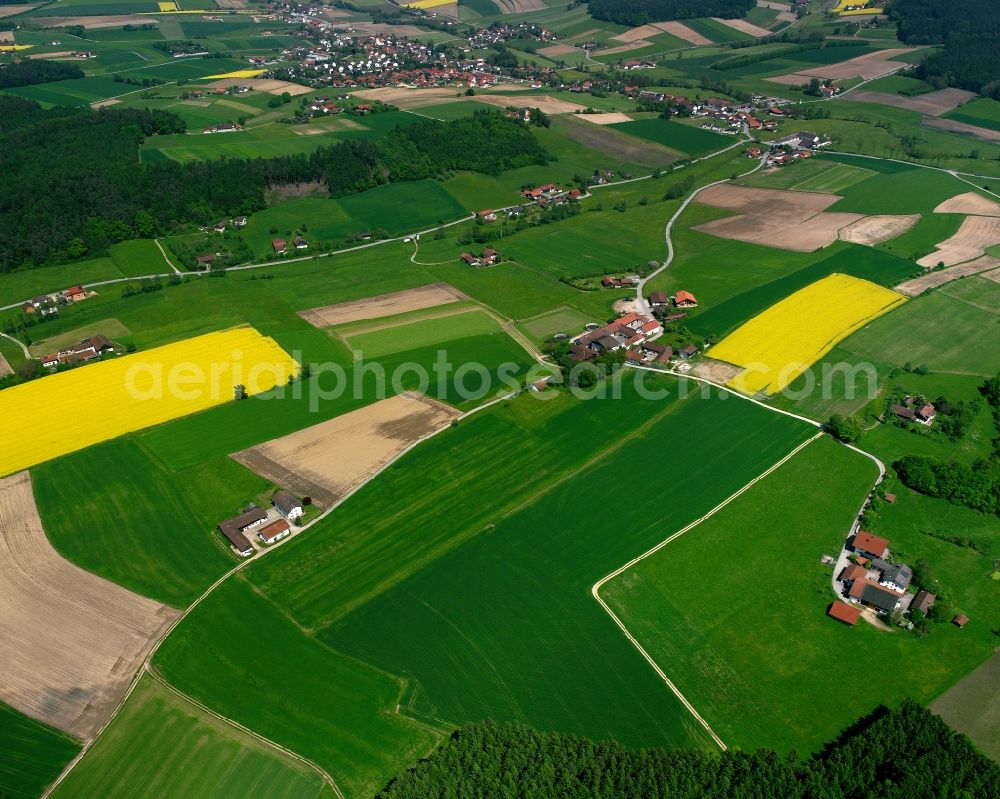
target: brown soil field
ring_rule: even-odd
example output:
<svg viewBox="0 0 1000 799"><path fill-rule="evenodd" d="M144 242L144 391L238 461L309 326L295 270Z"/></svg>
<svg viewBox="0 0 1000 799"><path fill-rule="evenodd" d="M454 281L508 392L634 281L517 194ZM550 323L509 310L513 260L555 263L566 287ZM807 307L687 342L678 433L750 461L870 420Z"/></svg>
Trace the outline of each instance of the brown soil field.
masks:
<svg viewBox="0 0 1000 799"><path fill-rule="evenodd" d="M585 106L550 96L542 95L534 95L527 99L497 94L479 94L469 99L494 105L503 108L508 106L526 104L540 109L547 114L570 114L584 110Z"/></svg>
<svg viewBox="0 0 1000 799"><path fill-rule="evenodd" d="M243 9L247 7L246 0L215 0L217 7L221 9Z"/></svg>
<svg viewBox="0 0 1000 799"><path fill-rule="evenodd" d="M494 0L501 13L506 14L516 14L540 10L545 8L545 4L540 0Z"/></svg>
<svg viewBox="0 0 1000 799"><path fill-rule="evenodd" d="M974 192L967 192L951 198L941 203L934 209L934 213L945 213L968 214L982 216L1000 216L1000 203L988 199Z"/></svg>
<svg viewBox="0 0 1000 799"><path fill-rule="evenodd" d="M970 737L977 746L990 757L1000 760L1000 693L995 689L1000 682L1000 651L989 660L966 676L932 703L929 708L944 719L950 726Z"/></svg>
<svg viewBox="0 0 1000 799"><path fill-rule="evenodd" d="M10 366L4 355L0 352L0 377L5 377L10 375L14 373L13 369Z"/></svg>
<svg viewBox="0 0 1000 799"><path fill-rule="evenodd" d="M1000 132L982 127L946 119L925 118L922 123L926 127L947 132L962 134L990 142L1000 142Z"/></svg>
<svg viewBox="0 0 1000 799"><path fill-rule="evenodd" d="M614 40L625 43L630 43L645 39L648 37L655 36L661 32L658 28L650 24L645 24L641 26L632 28L619 34L609 37Z"/></svg>
<svg viewBox="0 0 1000 799"><path fill-rule="evenodd" d="M315 327L322 328L363 320L380 318L468 299L468 297L446 283L437 283L413 289L390 293L354 301L299 311L298 315Z"/></svg>
<svg viewBox="0 0 1000 799"><path fill-rule="evenodd" d="M86 16L44 17L46 27L57 27L80 26L89 29L99 29L115 27L121 27L127 24L140 25L150 23L150 18L132 13L131 15L102 15Z"/></svg>
<svg viewBox="0 0 1000 799"><path fill-rule="evenodd" d="M947 266L966 262L983 256L987 248L1000 243L1000 217L967 216L955 235L937 245L938 250L916 261L919 265L930 268L943 262Z"/></svg>
<svg viewBox="0 0 1000 799"><path fill-rule="evenodd" d="M909 52L919 48L892 48L881 50L829 65L820 65L785 75L766 78L766 80L787 85L799 85L807 83L813 77L824 79L840 80L856 77L871 79L897 71L908 65L904 62L889 60L894 56Z"/></svg>
<svg viewBox="0 0 1000 799"><path fill-rule="evenodd" d="M579 114L561 117L558 121L553 123L563 133L576 142L587 147L644 167L663 166L681 158L681 154L657 143L638 139L606 125L594 124L584 120L592 115Z"/></svg>
<svg viewBox="0 0 1000 799"><path fill-rule="evenodd" d="M714 360L710 358L703 358L697 365L692 368L690 373L694 376L709 380L718 384L725 384L744 371L744 367L736 366L722 361Z"/></svg>
<svg viewBox="0 0 1000 799"><path fill-rule="evenodd" d="M0 661L3 665L0 699L28 715L83 739L93 735L114 711L151 646L178 615L178 611L138 595L65 561L48 542L35 506L29 472L23 472L0 480L0 609Z"/></svg>
<svg viewBox="0 0 1000 799"><path fill-rule="evenodd" d="M710 39L688 27L680 22L673 21L667 22L652 23L656 28L663 32L669 33L694 45L706 45L714 43Z"/></svg>
<svg viewBox="0 0 1000 799"><path fill-rule="evenodd" d="M585 41L590 38L595 34L599 33L603 30L599 28L591 28L593 29L588 29L583 32L567 38L563 42L570 42Z"/></svg>
<svg viewBox="0 0 1000 799"><path fill-rule="evenodd" d="M15 43L14 32L11 30L4 30L0 32L0 44L11 44Z"/></svg>
<svg viewBox="0 0 1000 799"><path fill-rule="evenodd" d="M631 51L636 49L640 49L652 45L652 42L645 40L636 40L628 44L624 44L616 47L602 49L594 52L595 55L614 55Z"/></svg>
<svg viewBox="0 0 1000 799"><path fill-rule="evenodd" d="M892 239L904 233L915 225L920 218L920 213L911 215L878 215L866 217L842 229L839 233L839 239L855 243L872 246Z"/></svg>
<svg viewBox="0 0 1000 799"><path fill-rule="evenodd" d="M356 96L395 105L403 109L407 109L424 105L441 103L443 97L457 99L458 90L454 88L439 87L422 89L411 89L391 87L374 88L355 92Z"/></svg>
<svg viewBox="0 0 1000 799"><path fill-rule="evenodd" d="M810 252L827 246L837 240L839 230L861 219L863 215L847 213L825 213L823 210L841 198L837 195L807 192L760 189L724 184L711 187L695 195L695 202L736 211L740 214L697 225L694 229L717 236L795 251Z"/></svg>
<svg viewBox="0 0 1000 799"><path fill-rule="evenodd" d="M253 448L233 454L232 458L263 477L304 497L311 497L314 503L323 508L331 507L413 444L448 425L461 414L455 409L417 394L407 393L392 397Z"/></svg>
<svg viewBox="0 0 1000 799"><path fill-rule="evenodd" d="M975 93L955 88L947 88L917 96L911 97L877 91L859 90L850 93L850 99L860 102L867 102L899 107L936 117L948 112L976 96Z"/></svg>
<svg viewBox="0 0 1000 799"><path fill-rule="evenodd" d="M783 12L787 12L791 11L791 5L785 4L771 0L757 0L757 7L767 8Z"/></svg>
<svg viewBox="0 0 1000 799"><path fill-rule="evenodd" d="M118 98L110 98L103 100L94 102L90 104L90 108L95 109L111 106L117 104L121 102Z"/></svg>
<svg viewBox="0 0 1000 799"><path fill-rule="evenodd" d="M82 60L73 58L73 51L61 51L57 52L30 54L26 56L28 60L38 60L42 59L55 60Z"/></svg>
<svg viewBox="0 0 1000 799"><path fill-rule="evenodd" d="M207 88L227 88L235 86L245 86L252 90L276 94L287 92L293 96L304 94L314 90L309 87L280 80L270 79L240 78L228 78L216 80L206 84Z"/></svg>
<svg viewBox="0 0 1000 799"><path fill-rule="evenodd" d="M792 12L788 11L782 11L776 16L772 26L779 22L795 22L798 18L796 14Z"/></svg>
<svg viewBox="0 0 1000 799"><path fill-rule="evenodd" d="M736 30L747 34L754 37L765 37L769 35L771 31L753 24L743 19L727 19L712 17L713 20Z"/></svg>
<svg viewBox="0 0 1000 799"><path fill-rule="evenodd" d="M349 24L350 28L358 30L371 35L389 33L399 37L418 38L426 34L426 30L413 25L394 25L386 23L364 22L359 22L351 20ZM455 16L457 11L457 4L436 7L431 10L439 15Z"/></svg>
<svg viewBox="0 0 1000 799"><path fill-rule="evenodd" d="M567 44L557 44L541 48L537 51L539 55L550 58L566 55L576 52L578 48Z"/></svg>
<svg viewBox="0 0 1000 799"><path fill-rule="evenodd" d="M581 118L594 124L604 125L621 123L631 121L631 118L626 114L618 112L605 112L594 114L584 114L580 115Z"/></svg>
<svg viewBox="0 0 1000 799"><path fill-rule="evenodd" d="M0 6L0 18L12 16L25 13L35 8L37 4L25 4L21 5L4 5Z"/></svg>
<svg viewBox="0 0 1000 799"><path fill-rule="evenodd" d="M984 256L975 260L940 270L930 272L917 278L906 281L894 287L896 291L907 296L914 297L929 289L941 286L963 277L990 271L1000 267L1000 260L989 256Z"/></svg>

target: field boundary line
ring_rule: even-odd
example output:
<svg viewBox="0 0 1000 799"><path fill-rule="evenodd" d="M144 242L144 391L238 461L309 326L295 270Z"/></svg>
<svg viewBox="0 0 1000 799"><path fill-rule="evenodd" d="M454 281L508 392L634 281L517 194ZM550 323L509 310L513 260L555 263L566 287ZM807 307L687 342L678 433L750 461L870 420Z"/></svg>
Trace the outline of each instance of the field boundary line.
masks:
<svg viewBox="0 0 1000 799"><path fill-rule="evenodd" d="M674 533L648 550L599 580L592 587L591 594L680 702L699 723L723 752L729 748L672 681L600 595L601 588L607 583L647 558L658 552L670 543L701 524L722 510L771 474L780 468L811 444L825 435L820 431L797 446L771 466L721 502L705 514Z"/></svg>
<svg viewBox="0 0 1000 799"><path fill-rule="evenodd" d="M147 664L144 668L142 673L148 674L153 680L184 701L189 703L213 718L237 729L260 743L281 753L293 760L312 769L320 775L323 779L334 791L340 799L347 799L333 779L321 766L289 749L248 728L236 721L218 713L169 683L151 666Z"/></svg>

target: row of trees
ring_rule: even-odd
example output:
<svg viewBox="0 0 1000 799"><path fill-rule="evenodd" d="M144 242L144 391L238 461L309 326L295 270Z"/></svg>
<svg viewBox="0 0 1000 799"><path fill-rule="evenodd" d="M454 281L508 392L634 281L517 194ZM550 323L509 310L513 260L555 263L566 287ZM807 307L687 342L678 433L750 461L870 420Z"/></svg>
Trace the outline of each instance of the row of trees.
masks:
<svg viewBox="0 0 1000 799"><path fill-rule="evenodd" d="M1000 6L993 0L954 0L946 4L933 0L896 0L889 8L890 16L896 21L899 39L908 44L943 44L943 49L924 60L918 68L918 76L935 86L955 86L1000 99L1000 49L997 45L997 39L1000 34Z"/></svg>
<svg viewBox="0 0 1000 799"><path fill-rule="evenodd" d="M756 5L756 0L589 0L589 12L595 18L623 24L636 26L651 22L706 17L736 18L743 16Z"/></svg>
<svg viewBox="0 0 1000 799"><path fill-rule="evenodd" d="M139 164L136 156L140 143L150 135L184 132L184 120L164 110L56 109L47 113L30 101L3 95L0 99L0 168L5 189L0 195L0 272L103 254L112 243L130 238L155 236L192 223L203 225L231 215L248 214L264 208L267 191L283 185L324 181L334 198L389 182L438 177L452 170L471 170L491 174L536 163L546 163L550 157L523 123L506 118L500 111L487 111L448 123L426 120L397 129L378 141L359 139L317 149L312 154L249 160L222 159L181 164L173 161Z"/></svg>
<svg viewBox="0 0 1000 799"><path fill-rule="evenodd" d="M661 749L630 751L616 743L599 743L559 733L542 733L521 724L485 722L460 728L442 748L393 781L378 794L379 799L425 799L429 797L490 797L494 799L538 799L666 797L673 799L806 799L945 797L991 797L1000 795L1000 766L982 755L965 736L955 733L938 717L910 700L896 710L881 708L855 724L816 756L804 761L763 749L750 752L732 750L719 754L702 750L672 751Z"/></svg>

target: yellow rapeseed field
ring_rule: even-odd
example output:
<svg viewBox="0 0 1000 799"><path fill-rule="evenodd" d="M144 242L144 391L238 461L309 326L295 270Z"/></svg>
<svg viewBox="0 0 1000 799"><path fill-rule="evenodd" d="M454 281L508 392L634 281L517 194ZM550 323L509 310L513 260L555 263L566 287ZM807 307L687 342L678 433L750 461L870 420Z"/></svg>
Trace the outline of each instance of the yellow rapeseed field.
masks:
<svg viewBox="0 0 1000 799"><path fill-rule="evenodd" d="M159 11L164 12L176 11L178 8L176 2L158 2Z"/></svg>
<svg viewBox="0 0 1000 799"><path fill-rule="evenodd" d="M433 8L454 3L456 0L412 0L414 1L405 3L406 7L411 8L426 9Z"/></svg>
<svg viewBox="0 0 1000 799"><path fill-rule="evenodd" d="M36 464L127 433L164 422L232 400L236 384L245 385L248 394L260 393L285 383L300 370L298 365L272 338L265 337L252 328L244 327L204 335L146 351L85 365L0 391L0 478Z"/></svg>
<svg viewBox="0 0 1000 799"><path fill-rule="evenodd" d="M730 380L728 385L746 394L764 393L771 394L781 390L827 353L843 338L904 301L905 297L868 281L841 274L832 274L794 293L744 324L709 351L710 357L744 367L745 371Z"/></svg>
<svg viewBox="0 0 1000 799"><path fill-rule="evenodd" d="M246 69L206 76L202 80L217 79L242 78L254 78L268 71L267 69Z"/></svg>

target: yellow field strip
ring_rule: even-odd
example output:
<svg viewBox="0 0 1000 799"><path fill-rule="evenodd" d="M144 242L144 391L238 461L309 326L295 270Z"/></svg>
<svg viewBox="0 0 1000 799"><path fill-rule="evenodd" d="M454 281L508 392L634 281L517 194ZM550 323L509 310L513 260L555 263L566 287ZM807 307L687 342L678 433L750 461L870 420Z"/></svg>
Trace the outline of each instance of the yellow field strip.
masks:
<svg viewBox="0 0 1000 799"><path fill-rule="evenodd" d="M744 371L726 384L744 394L773 394L787 386L848 335L906 300L902 295L868 281L842 274L832 274L792 294L744 324L708 352L712 358L744 367Z"/></svg>
<svg viewBox="0 0 1000 799"><path fill-rule="evenodd" d="M89 364L0 391L0 418L6 423L0 437L0 476L11 474L50 459L132 432L234 400L234 386L243 384L248 394L262 393L285 383L299 372L299 365L272 339L246 327L203 335L140 353Z"/></svg>

